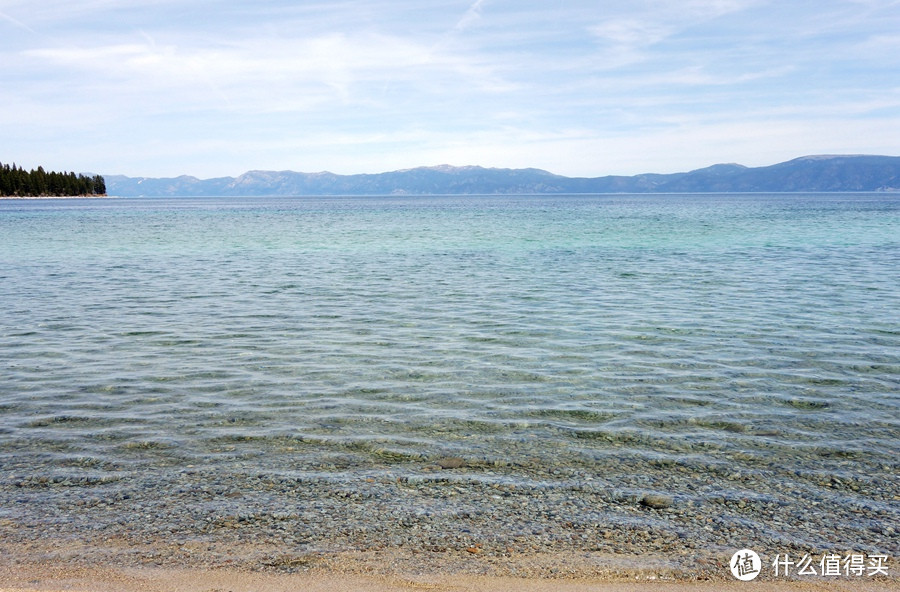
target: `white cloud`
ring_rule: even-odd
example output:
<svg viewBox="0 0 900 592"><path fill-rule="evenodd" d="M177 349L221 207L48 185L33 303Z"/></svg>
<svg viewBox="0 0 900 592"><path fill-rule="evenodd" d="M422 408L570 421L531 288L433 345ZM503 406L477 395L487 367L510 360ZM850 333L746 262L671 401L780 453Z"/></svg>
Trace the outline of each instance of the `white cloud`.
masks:
<svg viewBox="0 0 900 592"><path fill-rule="evenodd" d="M202 92L214 88L218 94L228 97L230 106L256 112L283 111L291 104L302 110L331 100L345 104L372 101L369 86L383 84L401 85L419 92L437 94L461 87L487 92L501 92L515 88L486 65L461 53L443 53L414 40L368 32L352 35L339 32L328 32L315 36L289 39L249 38L202 47L191 46L182 39L175 43L159 43L141 31L133 42L107 45L54 47L23 50L20 55L35 62L35 67L55 66L62 71L80 70L90 73L90 79L105 85L105 89L111 93L120 87L138 88L155 101L171 93L184 93L171 98L180 108L201 100ZM366 86L357 94L356 86Z"/></svg>
<svg viewBox="0 0 900 592"><path fill-rule="evenodd" d="M604 22L588 28L592 33L602 40L613 44L634 47L649 46L665 38L675 30L672 26L661 23L655 23L637 19L618 19Z"/></svg>
<svg viewBox="0 0 900 592"><path fill-rule="evenodd" d="M235 174L246 168L289 168L311 163L317 168L349 172L442 163L537 167L573 174L627 173L666 168L694 158L705 163L754 157L769 138L773 151L788 147L803 153L844 142L856 152L870 152L888 145L882 138L900 132L890 114L897 111L898 25L897 3L872 0L824 0L816 5L755 0L690 0L674 3L657 0L575 0L551 8L534 0L506 3L477 0L388 0L323 2L178 0L88 0L80 2L6 0L0 18L6 37L0 36L0 104L5 143L18 149L61 151L73 136L71 158L99 158L110 151L108 172L143 166L165 167L166 146L170 146L172 173Z"/></svg>

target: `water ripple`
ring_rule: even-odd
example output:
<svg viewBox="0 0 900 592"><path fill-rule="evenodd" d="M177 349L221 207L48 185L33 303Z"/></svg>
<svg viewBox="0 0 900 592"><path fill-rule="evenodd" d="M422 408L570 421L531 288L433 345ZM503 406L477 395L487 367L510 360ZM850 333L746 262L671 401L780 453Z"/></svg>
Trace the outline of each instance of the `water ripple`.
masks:
<svg viewBox="0 0 900 592"><path fill-rule="evenodd" d="M0 319L0 414L0 462L22 475L46 472L86 488L116 482L124 472L186 466L239 473L246 461L269 473L353 479L361 471L389 471L406 479L419 476L423 465L450 454L495 471L503 481L533 486L542 466L596 475L629 489L633 472L665 475L671 466L686 466L694 481L671 481L674 492L709 499L775 495L782 489L823 496L822 476L893 483L893 491L873 498L862 488L845 492L839 503L874 504L895 495L900 445L900 283L900 202L890 197L663 197L649 198L522 198L518 200L373 200L211 201L180 209L175 202L146 200L84 208L0 208L0 299L6 312Z"/></svg>

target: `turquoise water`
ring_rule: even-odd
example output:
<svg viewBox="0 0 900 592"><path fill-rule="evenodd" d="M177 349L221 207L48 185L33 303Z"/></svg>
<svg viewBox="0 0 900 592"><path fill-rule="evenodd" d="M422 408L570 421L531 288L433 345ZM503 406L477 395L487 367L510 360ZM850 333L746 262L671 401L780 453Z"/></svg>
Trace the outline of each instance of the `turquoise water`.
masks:
<svg viewBox="0 0 900 592"><path fill-rule="evenodd" d="M587 477L629 500L646 491L663 492L699 509L723 499L775 502L805 516L828 504L834 511L817 533L798 524L755 525L770 540L894 552L900 490L900 195L789 195L726 195L54 200L0 202L0 460L9 497L40 477L90 488L116 488L188 467L221 475L253 473L348 482L363 476L426 480L436 459L461 456L469 465L458 480L577 490ZM33 488L26 502L0 513L24 521L40 504L61 503L55 490Z"/></svg>

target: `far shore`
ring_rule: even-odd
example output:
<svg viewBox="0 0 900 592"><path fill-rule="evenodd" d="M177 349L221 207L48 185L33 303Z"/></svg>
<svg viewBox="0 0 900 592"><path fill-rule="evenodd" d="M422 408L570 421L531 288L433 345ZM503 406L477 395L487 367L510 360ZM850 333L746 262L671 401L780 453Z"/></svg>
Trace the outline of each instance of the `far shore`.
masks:
<svg viewBox="0 0 900 592"><path fill-rule="evenodd" d="M118 197L104 194L100 195L82 195L60 196L0 196L0 200L40 200L63 199L105 199Z"/></svg>

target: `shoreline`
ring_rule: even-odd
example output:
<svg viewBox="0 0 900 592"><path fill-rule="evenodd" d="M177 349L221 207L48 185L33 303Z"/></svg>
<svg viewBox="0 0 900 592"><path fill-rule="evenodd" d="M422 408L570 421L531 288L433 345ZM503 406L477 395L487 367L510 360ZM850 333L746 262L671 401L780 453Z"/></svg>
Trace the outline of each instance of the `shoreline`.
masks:
<svg viewBox="0 0 900 592"><path fill-rule="evenodd" d="M269 539L213 541L196 538L163 537L140 540L113 535L100 542L74 538L56 538L39 533L24 540L12 543L12 536L0 543L0 557L14 566L53 567L66 571L95 570L109 565L125 570L168 569L195 572L231 570L245 573L294 574L316 572L350 575L472 577L531 579L588 579L608 581L727 581L730 577L727 552L697 554L691 562L693 568L659 552L636 553L622 548L612 552L559 545L555 548L536 550L477 543L430 550L419 545L386 546L300 547Z"/></svg>
<svg viewBox="0 0 900 592"><path fill-rule="evenodd" d="M362 590L374 592L401 590L566 591L570 592L623 590L637 592L680 590L686 592L713 590L746 590L747 582L738 581L730 572L731 551L714 550L696 554L691 568L662 552L626 553L567 548L536 551L507 550L497 554L486 546L429 551L414 547L350 548L342 550L303 550L273 541L214 543L197 539L188 541L162 537L154 541L139 542L112 536L101 548L76 539L34 537L23 543L0 542L0 592L22 591L147 592L198 592L250 590L257 592L278 592L292 590ZM888 559L886 575L850 574L836 576L776 574L767 555L763 560L759 577L752 582L756 590L789 591L837 590L875 592L900 589L893 556Z"/></svg>
<svg viewBox="0 0 900 592"><path fill-rule="evenodd" d="M381 571L372 565L361 565L337 556L328 565L299 567L288 572L258 569L254 570L229 567L203 568L164 565L137 567L68 565L48 559L0 563L0 592L55 592L59 591L104 592L198 592L250 590L257 592L286 592L302 589L308 592L345 591L386 592L420 590L455 592L463 590L501 592L581 592L742 591L750 584L756 590L779 592L843 591L884 592L897 589L897 580L844 577L827 579L810 577L803 579L759 579L749 584L735 579L679 579L670 575L650 572L622 572L590 576L531 576L489 575L467 572L450 572L410 573L383 565Z"/></svg>

